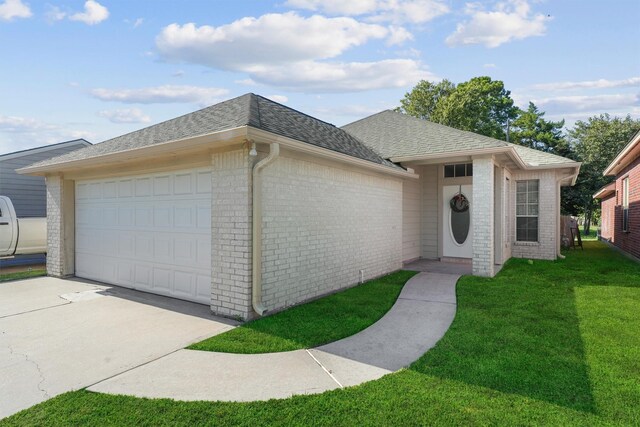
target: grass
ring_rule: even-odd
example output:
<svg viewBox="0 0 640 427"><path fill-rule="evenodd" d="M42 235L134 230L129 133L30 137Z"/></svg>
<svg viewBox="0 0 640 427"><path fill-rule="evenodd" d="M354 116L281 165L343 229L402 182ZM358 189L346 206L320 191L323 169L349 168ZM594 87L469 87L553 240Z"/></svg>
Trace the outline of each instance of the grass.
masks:
<svg viewBox="0 0 640 427"><path fill-rule="evenodd" d="M0 426L48 425L326 425L330 426L359 425L640 425L640 333L640 266L597 242L585 242L585 250L567 251L565 260L555 262L511 260L496 278L463 277L458 284L458 312L450 329L437 345L407 369L356 387L288 399L246 403L218 402L181 402L106 395L81 390L64 394L1 421Z"/></svg>
<svg viewBox="0 0 640 427"><path fill-rule="evenodd" d="M34 277L45 276L47 271L44 269L34 269L34 270L18 272L8 273L0 273L0 282L23 279Z"/></svg>
<svg viewBox="0 0 640 427"><path fill-rule="evenodd" d="M192 345L188 349L234 353L256 353L279 352L314 347L350 336L366 328L381 318L394 304L403 286L417 272L399 271L318 300L294 307L282 312L247 323L237 328Z"/></svg>

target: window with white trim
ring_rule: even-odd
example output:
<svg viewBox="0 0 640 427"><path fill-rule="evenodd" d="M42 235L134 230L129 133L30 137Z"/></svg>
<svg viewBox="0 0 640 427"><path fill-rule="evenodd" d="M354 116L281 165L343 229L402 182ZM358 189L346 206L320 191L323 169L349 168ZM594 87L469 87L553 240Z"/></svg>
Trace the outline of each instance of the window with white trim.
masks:
<svg viewBox="0 0 640 427"><path fill-rule="evenodd" d="M629 231L629 177L627 177L622 180L622 231L626 232Z"/></svg>
<svg viewBox="0 0 640 427"><path fill-rule="evenodd" d="M539 208L539 180L516 181L516 241L523 242L538 242L538 226L539 222L538 218Z"/></svg>

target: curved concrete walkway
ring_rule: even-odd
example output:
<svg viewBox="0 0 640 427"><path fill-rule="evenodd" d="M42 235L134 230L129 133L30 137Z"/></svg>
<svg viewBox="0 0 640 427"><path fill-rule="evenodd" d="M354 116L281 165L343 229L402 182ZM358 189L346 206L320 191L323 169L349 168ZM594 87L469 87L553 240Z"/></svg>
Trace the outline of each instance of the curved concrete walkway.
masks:
<svg viewBox="0 0 640 427"><path fill-rule="evenodd" d="M88 390L105 393L185 400L253 401L288 397L298 394L311 394L358 384L379 378L410 364L435 345L448 329L455 315L456 306L455 287L459 275L422 272L408 281L391 310L375 324L355 335L314 349L277 353L250 355L180 350L91 386Z"/></svg>

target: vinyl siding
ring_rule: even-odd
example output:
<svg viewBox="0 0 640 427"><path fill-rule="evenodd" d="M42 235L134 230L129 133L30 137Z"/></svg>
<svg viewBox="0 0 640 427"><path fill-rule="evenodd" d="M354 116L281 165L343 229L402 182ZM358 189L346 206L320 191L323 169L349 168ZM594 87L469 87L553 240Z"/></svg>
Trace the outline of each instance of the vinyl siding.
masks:
<svg viewBox="0 0 640 427"><path fill-rule="evenodd" d="M403 180L403 246L402 259L405 262L419 258L421 250L420 246L421 236L421 199L420 195L421 189L421 184L419 179Z"/></svg>
<svg viewBox="0 0 640 427"><path fill-rule="evenodd" d="M76 150L85 146L85 142L79 142L75 144L64 145L60 147L49 150L36 152L25 152L22 156L5 159L0 158L0 195L9 197L12 201L18 217L46 217L46 189L44 177L21 175L14 171L34 163L64 154Z"/></svg>
<svg viewBox="0 0 640 427"><path fill-rule="evenodd" d="M422 225L421 229L422 243L422 257L426 259L434 259L438 258L438 240L439 220L438 211L439 207L438 198L438 165L422 166L417 172L420 174L422 190L422 208L421 213Z"/></svg>

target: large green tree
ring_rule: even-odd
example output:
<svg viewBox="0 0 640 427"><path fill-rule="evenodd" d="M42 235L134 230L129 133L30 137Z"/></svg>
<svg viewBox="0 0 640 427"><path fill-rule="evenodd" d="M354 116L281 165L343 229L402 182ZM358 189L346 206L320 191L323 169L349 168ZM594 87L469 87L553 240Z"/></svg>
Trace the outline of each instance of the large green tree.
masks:
<svg viewBox="0 0 640 427"><path fill-rule="evenodd" d="M401 105L397 110L418 118L429 120L439 101L448 96L455 90L455 84L446 79L436 83L430 82L422 79L411 91L406 93L403 99L400 101Z"/></svg>
<svg viewBox="0 0 640 427"><path fill-rule="evenodd" d="M612 181L612 177L603 177L603 172L617 154L640 128L640 120L635 120L628 116L624 118L610 117L607 113L599 116L590 117L587 121L578 121L568 133L571 156L576 160L582 162L582 167L575 186L563 189L563 210L567 213L574 215L583 215L585 219L584 230L588 234L593 214L598 208L600 203L592 197L597 190Z"/></svg>
<svg viewBox="0 0 640 427"><path fill-rule="evenodd" d="M520 111L519 116L511 123L510 141L530 148L565 156L571 154L562 130L564 126L564 120L556 122L544 119L545 112L539 110L535 103L529 102L527 111Z"/></svg>
<svg viewBox="0 0 640 427"><path fill-rule="evenodd" d="M399 110L413 116L461 129L504 140L506 136L507 124L518 116L518 109L514 104L509 91L504 88L504 82L485 76L473 78L456 86L447 80L437 83L422 81L402 98Z"/></svg>

